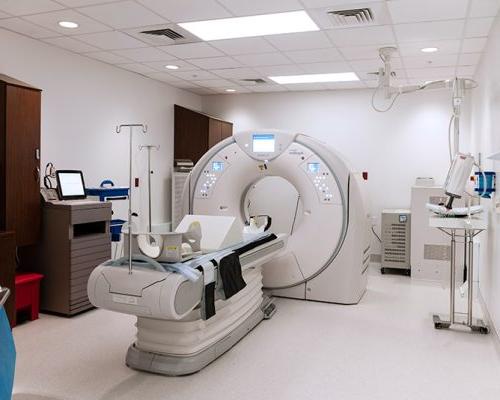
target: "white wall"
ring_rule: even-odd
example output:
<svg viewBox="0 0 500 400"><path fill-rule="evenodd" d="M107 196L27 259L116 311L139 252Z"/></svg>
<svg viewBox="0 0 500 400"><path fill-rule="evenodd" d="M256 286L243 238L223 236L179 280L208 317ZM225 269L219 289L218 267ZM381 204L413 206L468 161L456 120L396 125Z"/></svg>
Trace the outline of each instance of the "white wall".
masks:
<svg viewBox="0 0 500 400"><path fill-rule="evenodd" d="M500 132L499 128L500 114L500 16L498 16L489 37L486 50L475 77L479 84L478 88L474 90L471 116L472 150L476 153L480 152L485 157L500 151ZM495 200L482 202L489 208L489 219L490 225L488 231L479 236L481 243L481 257L479 275L481 293L487 305L489 312L499 334L500 334L500 217L493 210ZM500 175L500 163L484 159L483 168L487 170L493 170ZM497 188L500 183L497 176ZM496 200L500 199L497 193Z"/></svg>
<svg viewBox="0 0 500 400"><path fill-rule="evenodd" d="M141 213L146 219L147 207L145 151L138 154L137 148L139 144L157 144L161 146L160 152L153 152L152 162L155 172L153 179L154 195L153 222L170 221L170 196L169 177L173 156L173 103L197 109L201 109L201 97L121 69L0 29L0 72L26 82L42 89L42 173L46 163L51 160L58 169L80 169L84 171L87 186L95 186L105 179L112 179L117 185L128 186L128 132L118 135L114 133L115 125L122 123L148 123L149 131L148 135L138 134L134 137L135 145L134 176L140 176L142 183L135 204L141 199Z"/></svg>
<svg viewBox="0 0 500 400"><path fill-rule="evenodd" d="M203 98L203 110L235 123L234 131L261 128L273 128L305 133L328 143L345 155L357 171L369 171L369 194L372 205L371 212L379 218L382 208L410 208L410 189L417 176L433 176L438 183L443 182L449 166L447 136L448 125L451 109L449 93L444 91L425 92L401 96L392 110L383 114L373 111L370 105L372 90L344 90L339 91L274 93L209 96Z"/></svg>

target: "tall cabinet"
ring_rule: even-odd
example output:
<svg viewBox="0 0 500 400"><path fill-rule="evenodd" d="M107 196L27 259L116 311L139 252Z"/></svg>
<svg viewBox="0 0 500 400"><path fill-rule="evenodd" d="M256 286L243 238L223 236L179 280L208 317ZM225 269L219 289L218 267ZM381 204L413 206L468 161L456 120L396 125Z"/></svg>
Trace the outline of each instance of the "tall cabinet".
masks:
<svg viewBox="0 0 500 400"><path fill-rule="evenodd" d="M36 244L40 237L41 208L40 199L40 134L41 112L41 90L4 75L0 75L0 231L14 231L18 247Z"/></svg>
<svg viewBox="0 0 500 400"><path fill-rule="evenodd" d="M231 136L233 132L233 124L228 122L175 104L174 109L174 159L189 159L195 163L212 147L219 142Z"/></svg>
<svg viewBox="0 0 500 400"><path fill-rule="evenodd" d="M7 286L11 291L11 296L6 308L11 324L15 324L15 279L16 265L15 260L16 246L20 250L36 244L40 240L41 220L40 183L40 135L41 113L41 90L25 83L4 75L0 75L0 286Z"/></svg>

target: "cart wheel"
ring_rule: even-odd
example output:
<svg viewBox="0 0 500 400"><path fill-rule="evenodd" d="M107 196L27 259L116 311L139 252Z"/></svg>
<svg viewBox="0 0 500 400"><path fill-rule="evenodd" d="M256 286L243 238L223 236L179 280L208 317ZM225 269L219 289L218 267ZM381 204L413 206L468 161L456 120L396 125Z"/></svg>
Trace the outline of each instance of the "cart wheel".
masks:
<svg viewBox="0 0 500 400"><path fill-rule="evenodd" d="M381 273L382 275L385 274L385 269L383 266L381 269Z"/></svg>
<svg viewBox="0 0 500 400"><path fill-rule="evenodd" d="M489 332L488 328L486 327L480 327L479 330L480 333L483 334L488 334Z"/></svg>
<svg viewBox="0 0 500 400"><path fill-rule="evenodd" d="M435 329L443 329L443 327L442 323L437 322L435 323L434 324Z"/></svg>
<svg viewBox="0 0 500 400"><path fill-rule="evenodd" d="M407 270L406 271L406 276L411 277L411 270L409 269Z"/></svg>

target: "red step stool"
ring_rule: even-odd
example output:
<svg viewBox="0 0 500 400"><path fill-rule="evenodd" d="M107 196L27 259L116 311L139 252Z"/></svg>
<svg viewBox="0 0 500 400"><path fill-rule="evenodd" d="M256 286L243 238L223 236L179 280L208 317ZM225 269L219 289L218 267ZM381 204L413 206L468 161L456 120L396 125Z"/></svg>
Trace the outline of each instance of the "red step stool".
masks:
<svg viewBox="0 0 500 400"><path fill-rule="evenodd" d="M43 277L43 275L35 273L18 273L15 278L15 306L16 312L28 309L30 312L30 320L32 321L38 319L39 313L40 289L40 282Z"/></svg>

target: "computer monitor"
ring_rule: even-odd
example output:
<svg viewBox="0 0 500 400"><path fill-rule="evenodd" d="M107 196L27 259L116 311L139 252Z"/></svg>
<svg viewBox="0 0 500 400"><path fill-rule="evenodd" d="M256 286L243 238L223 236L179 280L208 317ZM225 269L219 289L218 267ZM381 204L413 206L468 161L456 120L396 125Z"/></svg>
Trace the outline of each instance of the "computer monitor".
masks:
<svg viewBox="0 0 500 400"><path fill-rule="evenodd" d="M81 199L86 199L85 186L82 172L77 170L57 170L56 174L58 189L59 198L62 200Z"/></svg>

